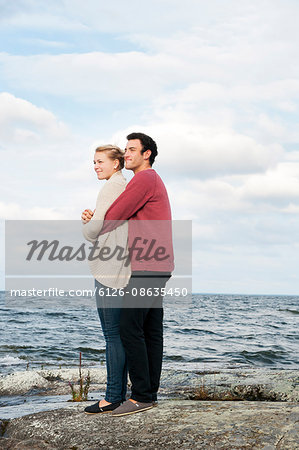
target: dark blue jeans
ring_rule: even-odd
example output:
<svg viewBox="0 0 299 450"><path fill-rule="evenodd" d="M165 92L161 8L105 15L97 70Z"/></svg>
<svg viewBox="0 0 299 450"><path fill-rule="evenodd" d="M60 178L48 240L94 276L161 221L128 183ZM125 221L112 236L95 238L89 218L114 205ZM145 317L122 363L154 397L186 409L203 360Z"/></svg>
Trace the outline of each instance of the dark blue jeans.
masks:
<svg viewBox="0 0 299 450"><path fill-rule="evenodd" d="M107 382L105 399L107 402L114 403L126 400L127 382L127 365L125 351L120 336L120 323L121 305L122 299L119 295L111 297L109 293L115 293L115 289L108 288L95 280L97 308L102 327L103 332L106 343L106 356Z"/></svg>
<svg viewBox="0 0 299 450"><path fill-rule="evenodd" d="M129 294L125 294L120 319L120 331L121 337L126 353L128 362L129 374L132 385L131 394L131 398L137 401L149 403L157 400L157 394L159 386L162 366L163 348L163 294L155 296L150 294L155 288L157 293L162 292L161 290L166 284L171 274L159 272L133 272L129 283L125 290ZM141 289L149 293L149 296L139 295Z"/></svg>

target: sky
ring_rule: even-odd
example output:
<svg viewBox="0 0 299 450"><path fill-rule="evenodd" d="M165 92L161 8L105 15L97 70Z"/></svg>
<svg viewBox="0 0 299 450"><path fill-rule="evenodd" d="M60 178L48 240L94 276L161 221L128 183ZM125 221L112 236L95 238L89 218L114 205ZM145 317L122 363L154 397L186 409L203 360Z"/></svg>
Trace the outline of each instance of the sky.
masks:
<svg viewBox="0 0 299 450"><path fill-rule="evenodd" d="M140 130L153 137L158 145L159 154L154 166L165 182L169 195L174 220L193 220L193 292L249 294L299 295L299 50L299 3L294 0L184 0L129 0L125 3L121 0L54 0L47 2L40 0L0 0L0 152L1 156L0 199L0 249L1 253L0 288L4 289L4 231L6 219L80 219L81 211L87 207L93 209L100 184L93 171L93 150L98 145L110 143L125 147L127 133ZM124 171L128 181L133 173Z"/></svg>

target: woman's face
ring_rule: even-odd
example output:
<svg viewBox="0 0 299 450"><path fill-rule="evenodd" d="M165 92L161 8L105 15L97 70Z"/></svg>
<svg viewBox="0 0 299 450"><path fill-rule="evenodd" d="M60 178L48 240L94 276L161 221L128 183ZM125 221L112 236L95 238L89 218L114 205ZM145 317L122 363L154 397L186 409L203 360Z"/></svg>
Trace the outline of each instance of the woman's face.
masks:
<svg viewBox="0 0 299 450"><path fill-rule="evenodd" d="M105 151L101 151L103 152L95 152L94 159L94 169L97 174L99 180L103 180L104 179L108 180L116 171L116 169L118 166L118 162L119 161L110 159Z"/></svg>

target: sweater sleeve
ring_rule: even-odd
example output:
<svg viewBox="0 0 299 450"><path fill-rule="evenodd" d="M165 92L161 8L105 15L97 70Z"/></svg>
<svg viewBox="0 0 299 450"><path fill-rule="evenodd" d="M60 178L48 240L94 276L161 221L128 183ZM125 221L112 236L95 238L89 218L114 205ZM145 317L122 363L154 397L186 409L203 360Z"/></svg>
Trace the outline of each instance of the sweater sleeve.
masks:
<svg viewBox="0 0 299 450"><path fill-rule="evenodd" d="M127 186L125 190L114 202L109 208L105 216L105 219L101 234L103 234L116 228L124 221L129 219L140 209L145 205L152 196L154 191L155 183L152 176L150 176L144 172L141 172L134 176Z"/></svg>
<svg viewBox="0 0 299 450"><path fill-rule="evenodd" d="M85 239L93 243L97 240L98 237L103 226L104 218L107 211L111 205L115 200L124 190L124 186L116 183L106 183L103 187L99 193L97 198L96 207L94 214L92 218L88 223L84 224L82 229Z"/></svg>

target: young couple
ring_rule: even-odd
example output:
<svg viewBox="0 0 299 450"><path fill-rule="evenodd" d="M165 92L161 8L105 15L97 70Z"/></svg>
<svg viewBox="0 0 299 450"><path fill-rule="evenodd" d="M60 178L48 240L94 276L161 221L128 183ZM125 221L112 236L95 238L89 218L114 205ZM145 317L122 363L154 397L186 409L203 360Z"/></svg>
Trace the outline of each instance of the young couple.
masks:
<svg viewBox="0 0 299 450"><path fill-rule="evenodd" d="M82 213L83 233L86 239L95 244L95 255L104 255L104 246L111 258L93 257L90 263L91 271L95 278L97 307L106 343L107 384L105 398L85 409L85 413L96 414L109 412L114 416L121 416L147 410L156 405L162 365L163 347L163 289L174 268L171 229L171 211L166 189L161 179L152 167L158 152L156 143L152 138L142 133L132 133L127 136L127 144L124 154L118 147L110 145L96 148L94 159L94 166L99 180L107 180L99 194L94 212L88 209ZM125 169L134 171L134 177L127 185L121 171L125 164ZM131 381L131 397L126 401L127 379L127 370ZM115 250L123 250L122 258Z"/></svg>

